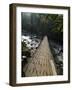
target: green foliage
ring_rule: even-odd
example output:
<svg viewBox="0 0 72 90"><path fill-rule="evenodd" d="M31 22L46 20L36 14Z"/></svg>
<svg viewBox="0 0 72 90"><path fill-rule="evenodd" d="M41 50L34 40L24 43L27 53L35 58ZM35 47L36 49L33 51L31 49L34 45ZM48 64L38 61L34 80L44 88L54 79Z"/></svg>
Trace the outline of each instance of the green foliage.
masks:
<svg viewBox="0 0 72 90"><path fill-rule="evenodd" d="M28 48L25 42L21 42L22 44L21 43L22 47L22 51L28 51Z"/></svg>
<svg viewBox="0 0 72 90"><path fill-rule="evenodd" d="M52 14L40 14L40 22L42 26L43 24L42 28L43 26L45 30L49 31L49 26L52 33L53 32L63 32L63 16L62 15Z"/></svg>
<svg viewBox="0 0 72 90"><path fill-rule="evenodd" d="M22 53L22 56L30 57L31 54L30 51L25 42L21 42L22 44L21 43L22 47L22 51L21 49Z"/></svg>

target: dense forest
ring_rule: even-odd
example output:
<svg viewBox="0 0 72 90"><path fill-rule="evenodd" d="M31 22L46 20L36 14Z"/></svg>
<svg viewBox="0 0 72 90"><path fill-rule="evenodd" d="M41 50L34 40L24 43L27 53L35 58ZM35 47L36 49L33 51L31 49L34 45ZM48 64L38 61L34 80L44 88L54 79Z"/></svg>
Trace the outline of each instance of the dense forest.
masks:
<svg viewBox="0 0 72 90"><path fill-rule="evenodd" d="M54 40L56 42L60 44L63 44L63 15L59 14L51 14L37 13L22 13L24 12L21 13L22 19L21 17L22 21L21 19L22 23L22 34L26 31L30 32L32 34L36 34L37 36L41 36L44 37L42 36L47 35L50 40Z"/></svg>

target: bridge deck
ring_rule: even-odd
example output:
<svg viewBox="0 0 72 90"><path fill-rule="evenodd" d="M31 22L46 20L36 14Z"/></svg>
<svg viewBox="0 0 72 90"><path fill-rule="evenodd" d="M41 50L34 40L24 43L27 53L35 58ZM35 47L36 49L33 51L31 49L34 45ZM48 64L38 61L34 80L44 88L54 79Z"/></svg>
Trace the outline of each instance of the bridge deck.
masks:
<svg viewBox="0 0 72 90"><path fill-rule="evenodd" d="M32 57L28 59L28 63L23 69L24 73L25 71L25 75L26 77L37 76L44 76L57 75L54 63L53 57L51 52L50 49L48 41L47 36L45 36L42 41L36 52L33 57Z"/></svg>

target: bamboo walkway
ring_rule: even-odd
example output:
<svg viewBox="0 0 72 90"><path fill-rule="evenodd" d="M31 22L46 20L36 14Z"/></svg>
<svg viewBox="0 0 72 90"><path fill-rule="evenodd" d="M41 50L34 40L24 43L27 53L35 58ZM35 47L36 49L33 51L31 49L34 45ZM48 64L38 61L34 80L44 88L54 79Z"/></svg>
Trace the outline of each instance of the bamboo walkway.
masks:
<svg viewBox="0 0 72 90"><path fill-rule="evenodd" d="M57 75L54 63L54 60L51 52L50 49L48 41L47 36L45 36L42 41L36 52L33 56L34 57L32 57L28 59L28 63L26 65L23 69L23 73L24 72L26 77L37 76L46 76Z"/></svg>

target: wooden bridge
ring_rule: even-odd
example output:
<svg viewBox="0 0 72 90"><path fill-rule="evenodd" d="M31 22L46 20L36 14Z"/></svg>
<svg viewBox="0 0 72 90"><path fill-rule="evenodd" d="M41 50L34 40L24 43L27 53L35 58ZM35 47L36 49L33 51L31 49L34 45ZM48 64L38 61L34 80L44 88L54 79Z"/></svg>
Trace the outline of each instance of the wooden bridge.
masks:
<svg viewBox="0 0 72 90"><path fill-rule="evenodd" d="M23 71L24 72L26 77L37 76L46 76L57 75L54 62L53 56L50 49L48 41L47 36L45 36L42 41L36 52L32 57L28 59L28 63L24 66Z"/></svg>

